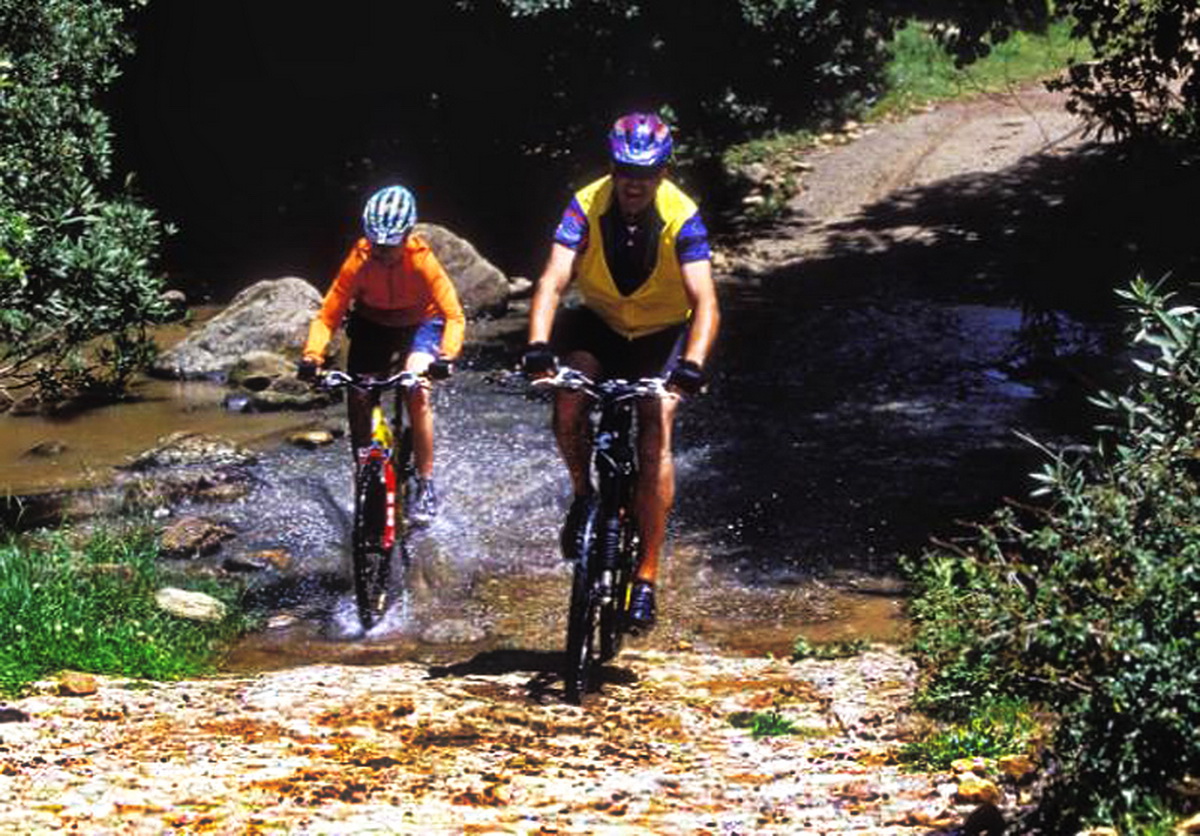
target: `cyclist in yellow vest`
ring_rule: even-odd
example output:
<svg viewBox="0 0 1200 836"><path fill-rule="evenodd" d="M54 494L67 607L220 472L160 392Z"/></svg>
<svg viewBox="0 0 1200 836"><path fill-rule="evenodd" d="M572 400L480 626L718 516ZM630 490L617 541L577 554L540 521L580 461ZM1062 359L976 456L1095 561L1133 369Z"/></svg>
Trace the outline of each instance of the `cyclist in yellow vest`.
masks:
<svg viewBox="0 0 1200 836"><path fill-rule="evenodd" d="M694 202L664 175L673 146L669 129L655 114L631 113L616 120L609 135L611 172L577 192L560 220L548 260L535 288L522 369L532 377L552 373L559 358L595 379L665 376L669 397L639 402L638 421L639 480L636 502L641 548L631 600L630 619L635 630L646 631L655 623L655 584L675 489L672 430L680 396L696 394L705 382L703 369L719 328L719 312L706 230ZM574 497L563 532L563 551L568 558L576 552L579 529L593 507L587 405L582 394L561 390L556 393L553 424L558 446L571 477ZM576 283L583 306L559 310L559 302L573 279Z"/></svg>

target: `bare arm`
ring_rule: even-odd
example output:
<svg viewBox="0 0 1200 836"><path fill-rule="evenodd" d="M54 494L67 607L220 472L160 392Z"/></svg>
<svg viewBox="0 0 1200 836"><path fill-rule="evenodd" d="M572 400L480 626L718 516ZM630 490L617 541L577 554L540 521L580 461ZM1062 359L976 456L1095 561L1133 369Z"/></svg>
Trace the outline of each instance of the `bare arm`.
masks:
<svg viewBox="0 0 1200 836"><path fill-rule="evenodd" d="M528 340L531 343L548 341L559 302L571 280L576 251L559 243L554 243L545 267L537 282L530 310Z"/></svg>
<svg viewBox="0 0 1200 836"><path fill-rule="evenodd" d="M719 329L720 315L716 290L709 259L682 264L685 289L692 309L691 324L683 358L691 361L702 367L708 357Z"/></svg>

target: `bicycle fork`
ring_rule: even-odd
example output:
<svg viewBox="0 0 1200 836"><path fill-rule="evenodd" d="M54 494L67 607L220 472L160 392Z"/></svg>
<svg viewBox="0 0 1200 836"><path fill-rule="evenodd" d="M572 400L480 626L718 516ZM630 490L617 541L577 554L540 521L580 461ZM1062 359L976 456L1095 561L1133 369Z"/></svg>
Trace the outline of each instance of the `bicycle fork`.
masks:
<svg viewBox="0 0 1200 836"><path fill-rule="evenodd" d="M616 589L621 551L623 516L627 511L630 490L636 471L635 458L627 442L632 422L632 409L622 404L600 426L594 440L594 449L600 485L601 501L601 514L597 549L601 603L611 605Z"/></svg>

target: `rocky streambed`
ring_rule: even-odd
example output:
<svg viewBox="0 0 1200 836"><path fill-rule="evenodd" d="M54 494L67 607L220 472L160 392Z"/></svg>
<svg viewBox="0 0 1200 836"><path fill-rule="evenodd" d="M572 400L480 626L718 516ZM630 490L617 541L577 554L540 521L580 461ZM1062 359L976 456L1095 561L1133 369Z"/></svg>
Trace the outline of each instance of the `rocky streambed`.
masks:
<svg viewBox="0 0 1200 836"><path fill-rule="evenodd" d="M0 833L387 833L940 834L972 821L970 833L988 832L1005 810L1025 800L1024 770L966 763L958 774L905 773L897 762L898 749L915 728L906 708L916 675L911 660L883 645L847 659L799 661L721 656L684 649L626 651L607 671L602 691L578 707L562 704L552 655L490 653L447 667L400 664L369 666L314 665L273 672L176 683L149 683L75 676L40 684L39 692L0 708ZM755 736L754 718L766 718L789 733Z"/></svg>

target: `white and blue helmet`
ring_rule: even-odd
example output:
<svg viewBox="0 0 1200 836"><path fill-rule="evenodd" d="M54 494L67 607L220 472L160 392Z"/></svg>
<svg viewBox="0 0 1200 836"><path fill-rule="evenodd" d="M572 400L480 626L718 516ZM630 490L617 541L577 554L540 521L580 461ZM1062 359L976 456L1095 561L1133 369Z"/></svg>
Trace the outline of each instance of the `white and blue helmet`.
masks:
<svg viewBox="0 0 1200 836"><path fill-rule="evenodd" d="M368 199L363 212L363 229L366 237L371 244L394 246L402 243L416 222L416 206L415 199L409 190L399 185L392 185L379 190Z"/></svg>

